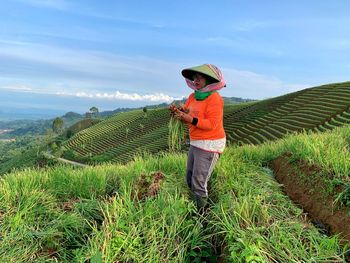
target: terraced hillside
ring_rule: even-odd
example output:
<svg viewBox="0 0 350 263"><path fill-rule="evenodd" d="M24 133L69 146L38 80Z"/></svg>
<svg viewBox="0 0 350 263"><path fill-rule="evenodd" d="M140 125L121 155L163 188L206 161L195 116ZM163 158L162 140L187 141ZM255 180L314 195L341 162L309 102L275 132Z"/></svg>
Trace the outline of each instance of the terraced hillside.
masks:
<svg viewBox="0 0 350 263"><path fill-rule="evenodd" d="M350 122L350 82L344 82L320 86L261 101L225 106L224 117L224 124L228 140L232 144L258 144L281 138L287 134L304 130L319 131L329 130ZM167 150L167 145L169 114L166 108L149 110L146 114L141 110L117 114L100 123L82 131L74 136L64 144L64 156L69 159L90 162L110 161L123 163L130 160L135 154L144 152L155 153Z"/></svg>
<svg viewBox="0 0 350 263"><path fill-rule="evenodd" d="M304 129L308 130L321 131L329 130L342 125L350 121L350 82L333 84L307 89L272 99L262 101L253 105L237 114L225 115L225 119L224 123L229 141L241 144L249 143L250 144L257 144L283 137L288 133L298 132Z"/></svg>
<svg viewBox="0 0 350 263"><path fill-rule="evenodd" d="M350 125L327 132L311 134L303 133L260 145L229 146L215 168L209 183L209 209L204 213L197 212L184 179L186 155L175 153L137 158L126 165L106 164L78 169L70 166L60 166L47 169L29 169L14 172L3 177L0 181L0 248L1 262L31 263L44 262L105 262L159 262L163 263L184 262L262 262L266 263L327 262L350 263L350 151Z"/></svg>

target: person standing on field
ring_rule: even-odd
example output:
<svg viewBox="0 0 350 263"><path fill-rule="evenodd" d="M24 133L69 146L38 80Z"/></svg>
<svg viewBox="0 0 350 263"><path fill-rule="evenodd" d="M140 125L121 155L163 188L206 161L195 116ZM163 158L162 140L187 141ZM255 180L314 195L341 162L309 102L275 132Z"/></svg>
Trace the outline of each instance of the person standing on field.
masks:
<svg viewBox="0 0 350 263"><path fill-rule="evenodd" d="M217 91L226 86L222 72L215 66L211 64L205 64L198 66L185 69L181 72L187 84L194 92L190 94L184 106L177 108L170 108L173 112L174 116L189 126L190 146L188 154L187 164L186 181L196 205L199 210L203 210L207 203L208 194L207 185L212 172L219 157L223 153L226 143L226 138L223 123L223 113L224 101Z"/></svg>

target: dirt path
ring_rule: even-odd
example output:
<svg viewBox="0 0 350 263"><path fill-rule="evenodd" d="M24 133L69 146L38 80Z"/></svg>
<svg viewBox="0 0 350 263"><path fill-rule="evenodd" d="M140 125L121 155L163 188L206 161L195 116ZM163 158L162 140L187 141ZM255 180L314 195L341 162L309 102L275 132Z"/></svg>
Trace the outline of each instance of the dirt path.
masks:
<svg viewBox="0 0 350 263"><path fill-rule="evenodd" d="M299 161L295 164L291 164L289 161L290 154L284 154L273 161L271 166L279 183L283 184L283 188L285 192L293 201L301 206L309 215L313 223L321 225L328 234L339 234L343 238L345 242L350 242L350 223L349 208L341 208L334 205L334 196L328 196L324 193L327 186L320 178L320 174L322 170L318 167L313 165L312 166L303 161Z"/></svg>
<svg viewBox="0 0 350 263"><path fill-rule="evenodd" d="M68 160L63 158L57 157L56 157L50 153L49 152L45 152L47 153L44 153L44 156L49 159L53 159L58 161L59 162L67 164L70 164L74 166L83 167L88 167L88 165L80 163L73 161Z"/></svg>

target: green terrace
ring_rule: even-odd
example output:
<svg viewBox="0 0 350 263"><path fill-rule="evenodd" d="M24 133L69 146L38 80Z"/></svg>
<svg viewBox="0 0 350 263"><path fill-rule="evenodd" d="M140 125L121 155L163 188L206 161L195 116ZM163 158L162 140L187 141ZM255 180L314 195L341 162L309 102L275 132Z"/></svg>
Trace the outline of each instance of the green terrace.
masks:
<svg viewBox="0 0 350 263"><path fill-rule="evenodd" d="M310 88L278 97L256 102L226 105L224 109L224 126L229 144L259 144L284 137L288 134L306 130L323 132L345 124L350 121L350 82L344 82ZM139 110L117 114L76 134L63 144L63 158L89 163L97 163L105 161L110 161L124 163L131 160L135 154L164 152L168 150L167 140L168 134L167 126L170 119L169 111L164 109L151 109L146 112ZM186 141L182 148L187 149Z"/></svg>

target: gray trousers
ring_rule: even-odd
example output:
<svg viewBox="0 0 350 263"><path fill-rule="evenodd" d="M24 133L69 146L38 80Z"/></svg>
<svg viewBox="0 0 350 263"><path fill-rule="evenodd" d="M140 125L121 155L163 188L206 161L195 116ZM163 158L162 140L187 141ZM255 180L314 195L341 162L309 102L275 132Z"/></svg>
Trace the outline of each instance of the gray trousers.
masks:
<svg viewBox="0 0 350 263"><path fill-rule="evenodd" d="M198 148L190 145L187 162L187 170L186 179L188 187L192 190L193 193L199 196L204 197L208 197L207 184L212 172L219 157L219 153L208 152Z"/></svg>

